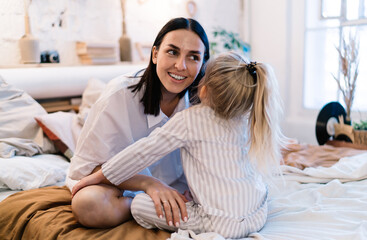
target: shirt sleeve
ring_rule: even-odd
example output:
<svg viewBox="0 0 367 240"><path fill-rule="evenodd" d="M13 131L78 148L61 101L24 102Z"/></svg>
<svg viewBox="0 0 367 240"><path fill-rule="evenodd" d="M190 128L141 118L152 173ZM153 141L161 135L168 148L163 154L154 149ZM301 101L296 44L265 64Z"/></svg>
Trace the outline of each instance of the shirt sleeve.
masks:
<svg viewBox="0 0 367 240"><path fill-rule="evenodd" d="M71 165L69 171L69 176L73 179L77 180L89 174L97 166L105 162L124 148L134 142L132 135L130 124L128 116L129 116L126 100L126 96L125 92L129 90L120 86L121 82L115 84L109 85L100 98L92 108L85 124L79 137L76 150L71 162Z"/></svg>
<svg viewBox="0 0 367 240"><path fill-rule="evenodd" d="M118 185L128 179L135 175L145 168L149 166L177 148L184 147L186 143L187 131L183 113L179 112L174 115L163 127L157 128L147 137L141 139L123 150L102 165L102 171L105 177L113 184Z"/></svg>

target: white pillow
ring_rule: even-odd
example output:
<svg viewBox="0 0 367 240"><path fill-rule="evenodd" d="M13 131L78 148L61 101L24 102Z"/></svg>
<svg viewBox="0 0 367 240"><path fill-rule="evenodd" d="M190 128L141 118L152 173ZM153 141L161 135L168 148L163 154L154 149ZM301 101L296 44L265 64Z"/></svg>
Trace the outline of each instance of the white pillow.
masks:
<svg viewBox="0 0 367 240"><path fill-rule="evenodd" d="M55 149L50 141L46 138L39 134L40 133L40 129L33 116L42 115L46 115L47 113L41 105L35 101L32 97L22 90L9 85L0 77L0 141L5 152L0 152L0 156L5 157L12 157L12 154L9 156L8 153L20 153L27 155L32 155L35 153L55 153ZM24 140L21 144L17 144L14 139L30 139L28 146ZM40 148L32 148L36 143ZM24 149L21 149L22 145L27 145Z"/></svg>
<svg viewBox="0 0 367 240"><path fill-rule="evenodd" d="M92 78L88 81L88 82L87 86L82 95L82 103L79 109L78 118L79 123L83 126L89 113L90 109L100 96L107 84L98 79Z"/></svg>
<svg viewBox="0 0 367 240"><path fill-rule="evenodd" d="M78 123L77 114L70 112L63 112L59 112L51 113L50 114L42 115L35 117L36 120L41 127L43 131L54 144L58 150L62 152L66 157L70 158L75 150L78 137L79 137L82 126ZM70 151L71 156L68 156L68 153L65 151Z"/></svg>
<svg viewBox="0 0 367 240"><path fill-rule="evenodd" d="M83 93L82 102L79 113L77 114L69 112L57 112L44 115L36 116L35 118L38 123L41 127L43 131L46 135L54 144L56 148L68 158L71 159L76 148L76 144L82 128L90 110L92 106L100 96L106 85L105 83L100 80L92 78L88 81L88 85Z"/></svg>
<svg viewBox="0 0 367 240"><path fill-rule="evenodd" d="M0 158L0 186L4 185L13 190L28 190L53 185L65 181L67 170L68 172L69 163L63 156L52 154L44 154L40 155L36 155L31 157L15 156L10 159L8 158Z"/></svg>

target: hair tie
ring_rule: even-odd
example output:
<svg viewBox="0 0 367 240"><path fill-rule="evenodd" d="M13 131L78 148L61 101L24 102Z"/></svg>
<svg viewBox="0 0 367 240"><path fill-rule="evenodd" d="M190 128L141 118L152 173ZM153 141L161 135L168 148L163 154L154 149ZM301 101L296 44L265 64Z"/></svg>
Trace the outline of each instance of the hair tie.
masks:
<svg viewBox="0 0 367 240"><path fill-rule="evenodd" d="M251 75L255 75L254 74L256 75L256 67L255 67L257 63L258 62L249 62L251 63L247 64L246 69L249 71Z"/></svg>
<svg viewBox="0 0 367 240"><path fill-rule="evenodd" d="M246 65L246 69L248 70L250 74L253 78L255 82L255 85L257 81L256 66L257 62L250 62L250 63Z"/></svg>

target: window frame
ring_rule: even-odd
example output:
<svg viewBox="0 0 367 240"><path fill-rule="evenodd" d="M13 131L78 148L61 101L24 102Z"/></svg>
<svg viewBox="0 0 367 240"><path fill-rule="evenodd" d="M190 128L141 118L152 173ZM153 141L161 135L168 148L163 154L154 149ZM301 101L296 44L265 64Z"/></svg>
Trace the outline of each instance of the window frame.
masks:
<svg viewBox="0 0 367 240"><path fill-rule="evenodd" d="M306 107L306 86L307 82L306 75L306 56L307 46L306 35L310 32L319 29L325 30L330 29L334 29L338 32L339 38L338 43L336 47L341 48L343 39L343 31L345 31L345 28L354 27L367 26L367 16L364 15L365 9L363 8L367 7L367 0L359 0L359 19L347 19L347 0L340 0L340 8L341 12L339 17L326 17L322 15L325 0L319 0L319 10L319 19L310 20L315 22L308 26L307 21L311 21L307 19L311 14L305 10L304 13L304 35L303 33L304 41L303 48L304 50L302 68L303 72L303 90L301 96L302 106L305 111L315 109L315 108L311 106ZM335 92L335 100L343 102L342 95L338 88L334 90ZM340 72L340 63L339 63L336 77L343 77L339 74ZM304 1L305 9L307 9L307 4L315 4L310 1ZM361 113L367 113L367 112L364 108ZM315 27L311 25L315 23ZM315 14L314 17L318 17ZM308 88L308 92L310 91Z"/></svg>

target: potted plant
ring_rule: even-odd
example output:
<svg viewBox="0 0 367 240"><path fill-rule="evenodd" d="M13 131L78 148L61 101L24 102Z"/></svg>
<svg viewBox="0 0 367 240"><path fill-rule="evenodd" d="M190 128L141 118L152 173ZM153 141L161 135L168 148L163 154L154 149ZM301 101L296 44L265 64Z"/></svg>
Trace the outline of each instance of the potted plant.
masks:
<svg viewBox="0 0 367 240"><path fill-rule="evenodd" d="M219 27L213 31L213 35L214 39L210 44L210 48L212 56L213 55L215 55L223 51L229 50L236 51L242 54L248 58L250 58L250 52L251 48L249 44L240 39L239 35L240 34L229 31Z"/></svg>
<svg viewBox="0 0 367 240"><path fill-rule="evenodd" d="M360 120L360 122L359 123L355 122L353 123L354 135L354 143L359 144L367 145L367 119L366 121Z"/></svg>

